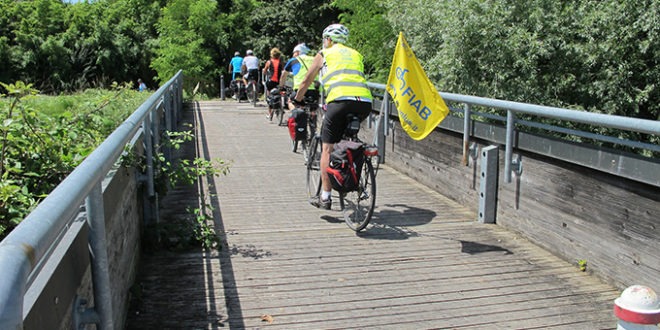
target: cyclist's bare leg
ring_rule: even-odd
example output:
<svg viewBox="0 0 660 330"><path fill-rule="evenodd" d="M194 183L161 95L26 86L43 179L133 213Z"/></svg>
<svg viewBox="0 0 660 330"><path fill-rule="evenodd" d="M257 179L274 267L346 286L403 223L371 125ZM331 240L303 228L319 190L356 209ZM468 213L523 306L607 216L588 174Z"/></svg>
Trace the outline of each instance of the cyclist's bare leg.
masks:
<svg viewBox="0 0 660 330"><path fill-rule="evenodd" d="M289 99L287 106L289 110L292 110L296 108L292 101L292 99Z"/></svg>
<svg viewBox="0 0 660 330"><path fill-rule="evenodd" d="M334 145L329 143L322 143L322 152L320 162L320 166L322 185L322 190L328 192L332 191L332 185L329 179L327 172L327 168L329 167L329 163L330 155L333 149Z"/></svg>

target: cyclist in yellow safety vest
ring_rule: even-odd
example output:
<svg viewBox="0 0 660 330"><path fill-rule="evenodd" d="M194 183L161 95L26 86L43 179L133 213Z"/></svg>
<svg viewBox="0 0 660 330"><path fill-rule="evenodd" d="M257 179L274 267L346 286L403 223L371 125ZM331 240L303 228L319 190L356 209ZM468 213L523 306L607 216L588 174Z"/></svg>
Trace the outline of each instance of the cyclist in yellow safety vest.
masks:
<svg viewBox="0 0 660 330"><path fill-rule="evenodd" d="M308 56L309 49L304 42L295 46L293 52L293 57L285 64L284 69L280 78L280 86L285 86L287 75L291 74L293 78L293 90L294 92L291 96L291 98L295 97L303 80L312 64L315 57ZM312 104L310 104L310 120L316 120L316 111L318 107L319 92L312 83L304 94L306 98L317 100ZM289 103L289 109L292 110L295 106ZM313 79L316 80L316 75Z"/></svg>
<svg viewBox="0 0 660 330"><path fill-rule="evenodd" d="M355 50L345 45L349 35L348 29L340 24L332 24L324 29L322 36L323 40L323 49L317 53L308 71L298 89L298 94L293 101L298 104L303 100L302 96L312 84L316 76L320 72L321 82L327 94L326 100L327 108L321 130L322 152L320 161L322 185L321 196L310 199L311 204L319 208L331 209L331 194L332 186L327 173L330 155L335 143L339 142L347 125L347 116L350 112L363 120L368 116L371 110L372 96L367 86L364 71L363 56Z"/></svg>

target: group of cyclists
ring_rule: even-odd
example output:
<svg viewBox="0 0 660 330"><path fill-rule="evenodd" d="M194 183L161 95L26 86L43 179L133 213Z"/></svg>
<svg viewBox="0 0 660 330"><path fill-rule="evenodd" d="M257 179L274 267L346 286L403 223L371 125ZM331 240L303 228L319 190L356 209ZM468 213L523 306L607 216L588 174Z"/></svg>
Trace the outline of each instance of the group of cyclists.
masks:
<svg viewBox="0 0 660 330"><path fill-rule="evenodd" d="M323 48L313 56L308 55L310 50L303 42L294 47L292 58L282 65L280 49L274 48L270 50L270 59L265 63L262 73L266 82L266 93L273 88L284 88L289 75L293 76L293 93L289 96L289 110L304 106L304 98L319 99L319 87L324 89L326 106L320 133L322 145L322 150L320 164L322 187L320 195L310 200L311 204L318 208L330 209L332 204L331 195L332 187L327 172L334 144L340 141L347 125L347 115L353 114L363 120L368 116L371 109L372 95L367 86L364 71L363 56L357 51L345 45L349 36L349 30L342 24L332 24L324 29L322 35ZM239 64L240 53L236 53L229 66L233 79L244 79L245 84L250 79L258 79L259 61L249 49ZM274 110L269 106L269 115Z"/></svg>

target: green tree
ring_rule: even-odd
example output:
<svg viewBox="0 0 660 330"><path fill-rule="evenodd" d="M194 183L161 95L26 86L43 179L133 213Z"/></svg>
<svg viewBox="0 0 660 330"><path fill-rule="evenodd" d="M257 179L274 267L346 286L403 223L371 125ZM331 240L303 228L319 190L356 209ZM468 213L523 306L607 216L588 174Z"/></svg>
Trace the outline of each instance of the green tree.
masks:
<svg viewBox="0 0 660 330"><path fill-rule="evenodd" d="M387 18L396 31L403 31L430 78L439 85L441 90L538 104L579 108L588 110L657 120L660 97L658 93L660 37L659 30L660 2L651 0L638 1L628 0L584 1L568 2L545 0L451 0L438 2L386 0Z"/></svg>
<svg viewBox="0 0 660 330"><path fill-rule="evenodd" d="M3 31L10 42L10 48L11 78L29 81L33 83L41 89L47 91L53 91L59 87L61 78L56 65L51 65L54 61L56 64L67 51L54 36L65 30L64 19L65 6L60 2L47 0L36 0L34 1L22 1L11 4L4 3L3 7L7 10L5 19L10 18L11 22Z"/></svg>
<svg viewBox="0 0 660 330"><path fill-rule="evenodd" d="M365 67L365 72L368 76L369 80L384 83L387 79L389 72L397 36L392 29L389 22L385 18L386 11L381 1L371 0L336 0L331 3L343 13L340 16L341 23L345 24L349 28L350 36L348 44L361 52L364 57Z"/></svg>
<svg viewBox="0 0 660 330"><path fill-rule="evenodd" d="M194 80L212 80L219 75L219 69L213 61L213 51L219 43L225 43L225 34L217 22L217 2L212 0L173 0L162 11L162 16L156 25L159 36L153 60L151 66L157 73L159 81L165 81L171 78L179 69L183 69L186 76Z"/></svg>
<svg viewBox="0 0 660 330"><path fill-rule="evenodd" d="M254 50L261 58L268 59L271 47L278 47L285 54L291 54L295 46L300 43L305 42L310 48L317 49L321 48L321 35L323 30L327 25L338 22L339 11L326 1L320 0L287 0L283 1L262 1L250 17L251 32L245 35L244 45Z"/></svg>

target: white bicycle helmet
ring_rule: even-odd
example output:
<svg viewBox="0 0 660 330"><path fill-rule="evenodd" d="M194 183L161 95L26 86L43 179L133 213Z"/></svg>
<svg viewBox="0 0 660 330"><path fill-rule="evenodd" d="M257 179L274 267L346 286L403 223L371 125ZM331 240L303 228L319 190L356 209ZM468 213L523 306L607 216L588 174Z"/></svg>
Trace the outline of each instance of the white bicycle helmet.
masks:
<svg viewBox="0 0 660 330"><path fill-rule="evenodd" d="M246 55L253 55L253 51L251 50L247 50L246 53Z"/></svg>
<svg viewBox="0 0 660 330"><path fill-rule="evenodd" d="M307 47L305 43L302 43L295 46L293 51L295 52L297 51L301 53L299 54L306 55L309 51L310 49Z"/></svg>
<svg viewBox="0 0 660 330"><path fill-rule="evenodd" d="M323 38L330 38L333 42L340 43L345 43L348 39L349 35L349 31L344 25L340 24L332 24L325 28L322 35Z"/></svg>

